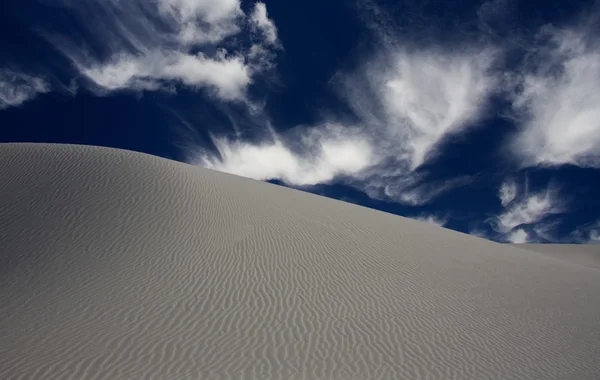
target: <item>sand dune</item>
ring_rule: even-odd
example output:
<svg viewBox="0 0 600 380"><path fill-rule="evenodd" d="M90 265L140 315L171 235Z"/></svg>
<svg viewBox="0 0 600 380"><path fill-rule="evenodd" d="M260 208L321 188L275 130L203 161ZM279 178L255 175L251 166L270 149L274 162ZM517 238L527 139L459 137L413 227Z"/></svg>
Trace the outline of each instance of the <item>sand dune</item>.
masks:
<svg viewBox="0 0 600 380"><path fill-rule="evenodd" d="M94 147L25 144L0 144L0 379L88 380L296 379L300 380L429 379L600 379L600 270L570 263L385 213L289 189L132 152Z"/></svg>
<svg viewBox="0 0 600 380"><path fill-rule="evenodd" d="M590 267L594 267L600 269L600 244L587 245L583 244L516 244L513 246L530 251L538 252L549 256L573 263Z"/></svg>

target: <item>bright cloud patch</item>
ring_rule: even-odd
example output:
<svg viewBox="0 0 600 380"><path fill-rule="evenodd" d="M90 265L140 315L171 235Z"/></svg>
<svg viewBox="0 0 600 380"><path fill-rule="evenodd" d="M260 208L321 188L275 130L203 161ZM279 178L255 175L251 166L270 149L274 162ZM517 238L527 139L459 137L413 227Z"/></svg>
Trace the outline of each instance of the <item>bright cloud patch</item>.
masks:
<svg viewBox="0 0 600 380"><path fill-rule="evenodd" d="M565 211L564 202L559 198L557 190L552 186L542 191L536 192L529 192L526 187L519 195L514 181L511 181L503 183L498 194L504 208L503 212L488 221L495 231L504 236L506 240L515 243L528 241L532 238L531 234L539 230L541 235L543 230L547 229L548 225L539 223L543 221L548 217ZM507 192L510 196L506 196Z"/></svg>
<svg viewBox="0 0 600 380"><path fill-rule="evenodd" d="M68 8L80 16L85 25L110 54L106 57L97 57L66 39L52 39L56 46L67 55L82 74L93 83L96 90L109 91L126 89L147 90L170 89L174 85L181 85L197 89L204 88L221 100L245 100L247 87L253 82L253 77L266 69L271 68L274 55L271 46L277 40L276 29L273 23L267 16L265 4L258 3L250 16L245 15L241 9L239 0L202 0L110 1L85 0L77 3L69 3ZM227 38L240 34L250 26L260 28L264 33L253 33L246 42L229 43ZM82 19L91 11L99 15L93 20Z"/></svg>
<svg viewBox="0 0 600 380"><path fill-rule="evenodd" d="M442 227L448 222L448 218L442 218L441 216L433 214L429 215L425 214L414 217L411 218L417 220L430 224L435 225Z"/></svg>
<svg viewBox="0 0 600 380"><path fill-rule="evenodd" d="M174 25L176 31L178 32L177 37L180 41L186 44L207 43L217 43L226 37L237 33L240 28L237 22L237 18L242 17L243 13L240 8L240 4L239 0L157 0L158 8L161 15Z"/></svg>
<svg viewBox="0 0 600 380"><path fill-rule="evenodd" d="M49 91L49 86L46 81L41 78L36 77L6 69L0 69L0 109L1 109L13 106L18 106L27 101L33 98L39 94L44 93Z"/></svg>
<svg viewBox="0 0 600 380"><path fill-rule="evenodd" d="M354 73L347 74L337 83L340 94L358 117L360 122L350 128L339 124L335 129L326 123L310 128L304 127L277 137L278 143L252 144L241 141L231 142L218 141L220 157L205 156L201 161L214 168L258 179L279 179L290 185L301 185L327 183L339 177L346 184L363 191L372 198L390 200L410 205L422 205L450 189L470 182L464 177L432 181L420 168L427 160L435 155L445 137L469 127L480 117L495 80L488 70L494 56L489 50L459 53L424 49L417 52L404 51L391 55L381 55L367 62ZM290 142L303 141L292 152Z"/></svg>
<svg viewBox="0 0 600 380"><path fill-rule="evenodd" d="M256 145L219 139L214 140L220 155L220 159L203 155L199 163L206 167L229 173L260 180L279 179L291 185L304 186L330 182L339 175L351 175L363 170L374 162L370 146L364 141L349 139L339 140L332 136L324 136L309 147L303 145L301 153L293 151L279 140Z"/></svg>
<svg viewBox="0 0 600 380"><path fill-rule="evenodd" d="M429 156L434 155L436 146L448 135L469 127L480 117L489 93L493 88L495 81L488 71L492 56L491 52L476 53L472 52L445 52L424 50L412 52L404 51L393 55L383 71L370 72L369 82L377 88L372 89L379 95L385 111L383 115L392 135L404 143L398 153L406 155L412 169L416 168L423 164Z"/></svg>
<svg viewBox="0 0 600 380"><path fill-rule="evenodd" d="M514 149L523 159L525 165L548 165L571 164L581 166L600 167L600 46L593 35L581 30L572 30L558 31L554 30L546 33L547 44L532 54L520 78L520 86L513 99L514 108L518 111L524 121L521 132L514 139Z"/></svg>
<svg viewBox="0 0 600 380"><path fill-rule="evenodd" d="M508 236L508 240L510 243L517 244L523 244L529 242L528 238L529 238L528 234L525 230L521 229L517 229L517 230L511 232Z"/></svg>
<svg viewBox="0 0 600 380"><path fill-rule="evenodd" d="M515 181L505 181L501 186L499 190L499 197L501 201L502 206L506 206L514 200L517 195L517 185Z"/></svg>
<svg viewBox="0 0 600 380"><path fill-rule="evenodd" d="M501 232L508 232L519 226L533 224L540 221L547 216L553 214L558 213L562 210L556 206L556 199L548 192L526 196L521 200L513 204L503 213L496 218L497 226Z"/></svg>
<svg viewBox="0 0 600 380"><path fill-rule="evenodd" d="M276 44L278 40L277 35L277 29L274 23L268 18L266 5L261 2L257 2L255 7L250 17L251 24L255 30L263 34L267 42L271 44Z"/></svg>
<svg viewBox="0 0 600 380"><path fill-rule="evenodd" d="M226 53L219 57L209 58L202 54L193 55L177 53L167 55L141 56L120 56L113 62L88 68L81 68L82 73L102 88L109 90L115 90L127 88L146 89L160 88L162 81L177 81L191 87L208 87L214 89L220 99L231 100L242 97L246 86L251 82L250 71L241 57L226 57Z"/></svg>

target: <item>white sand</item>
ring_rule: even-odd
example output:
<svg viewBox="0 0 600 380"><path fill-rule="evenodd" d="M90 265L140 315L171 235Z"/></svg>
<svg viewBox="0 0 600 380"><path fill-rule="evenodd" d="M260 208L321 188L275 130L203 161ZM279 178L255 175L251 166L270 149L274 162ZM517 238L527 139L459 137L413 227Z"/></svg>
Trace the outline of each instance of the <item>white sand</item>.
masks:
<svg viewBox="0 0 600 380"><path fill-rule="evenodd" d="M385 213L289 189L140 154L112 149L53 145L0 145L0 380L82 380L315 379L331 380L400 379L600 379L600 270L570 263Z"/></svg>
<svg viewBox="0 0 600 380"><path fill-rule="evenodd" d="M515 247L544 254L556 258L573 263L595 268L600 269L600 244L592 244L588 245L582 244L514 244Z"/></svg>

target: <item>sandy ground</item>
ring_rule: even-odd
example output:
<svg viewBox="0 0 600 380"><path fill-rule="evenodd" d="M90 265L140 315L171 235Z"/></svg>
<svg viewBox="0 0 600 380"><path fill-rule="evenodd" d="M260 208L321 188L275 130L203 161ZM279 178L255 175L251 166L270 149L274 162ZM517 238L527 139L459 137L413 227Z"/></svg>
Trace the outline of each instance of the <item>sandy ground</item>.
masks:
<svg viewBox="0 0 600 380"><path fill-rule="evenodd" d="M107 148L22 144L0 144L0 380L77 380L320 379L327 380L404 379L600 379L600 271L362 207L290 189L191 166L151 156Z"/></svg>
<svg viewBox="0 0 600 380"><path fill-rule="evenodd" d="M595 268L600 269L600 244L587 245L565 244L515 244L514 246L530 251L538 252L549 256L573 263Z"/></svg>

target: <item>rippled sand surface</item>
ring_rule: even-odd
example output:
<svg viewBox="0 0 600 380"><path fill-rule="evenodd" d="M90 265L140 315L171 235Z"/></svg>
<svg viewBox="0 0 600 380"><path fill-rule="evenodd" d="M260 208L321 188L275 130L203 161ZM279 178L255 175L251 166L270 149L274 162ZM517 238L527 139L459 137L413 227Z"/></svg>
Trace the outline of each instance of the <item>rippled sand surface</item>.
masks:
<svg viewBox="0 0 600 380"><path fill-rule="evenodd" d="M297 191L142 154L107 148L36 144L0 144L0 380L118 380L279 379L283 380L514 379L600 379L600 271L385 213Z"/></svg>
<svg viewBox="0 0 600 380"><path fill-rule="evenodd" d="M514 246L530 251L536 252L572 263L600 269L600 244L518 244L514 244Z"/></svg>

